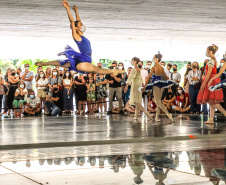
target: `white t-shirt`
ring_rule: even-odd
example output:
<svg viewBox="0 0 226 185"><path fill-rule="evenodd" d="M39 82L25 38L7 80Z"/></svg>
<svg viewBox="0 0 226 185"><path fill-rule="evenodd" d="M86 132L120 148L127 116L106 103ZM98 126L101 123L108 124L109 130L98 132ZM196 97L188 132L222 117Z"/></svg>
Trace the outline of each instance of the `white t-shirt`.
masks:
<svg viewBox="0 0 226 185"><path fill-rule="evenodd" d="M26 85L26 88L29 89L33 89L32 85L32 81L24 81ZM26 76L25 79L28 79L33 76L34 78L34 73L31 71L29 71ZM25 71L23 71L22 73L21 71L20 77L24 75L25 73Z"/></svg>
<svg viewBox="0 0 226 185"><path fill-rule="evenodd" d="M25 97L24 95L24 99L25 101L27 99L27 91L28 93L27 89L24 89L23 92L26 92ZM17 94L19 91L20 93L19 89L16 89Z"/></svg>
<svg viewBox="0 0 226 185"><path fill-rule="evenodd" d="M148 71L144 69L142 69L141 72L142 79L144 84L145 84L146 79L148 76Z"/></svg>
<svg viewBox="0 0 226 185"><path fill-rule="evenodd" d="M38 97L33 98L35 99L27 98L27 103L31 104L30 105L31 108L32 106L32 108L37 106L38 103L41 103L40 98Z"/></svg>
<svg viewBox="0 0 226 185"><path fill-rule="evenodd" d="M181 78L181 74L177 72L178 73L172 73L170 77L170 79L175 81L179 81L180 84ZM172 75L172 79L171 77Z"/></svg>
<svg viewBox="0 0 226 185"><path fill-rule="evenodd" d="M46 77L44 81L41 77L36 83L38 85L48 85L48 80ZM47 87L37 87L37 89L44 89Z"/></svg>

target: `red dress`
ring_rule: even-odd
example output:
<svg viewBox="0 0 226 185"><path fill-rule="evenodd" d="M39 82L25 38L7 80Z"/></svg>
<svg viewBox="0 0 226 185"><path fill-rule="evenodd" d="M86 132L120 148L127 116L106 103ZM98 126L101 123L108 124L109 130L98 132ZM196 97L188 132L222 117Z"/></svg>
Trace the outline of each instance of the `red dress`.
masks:
<svg viewBox="0 0 226 185"><path fill-rule="evenodd" d="M223 92L221 88L220 90L211 92L209 89L208 84L209 80L214 77L217 73L217 68L215 62L213 67L211 75L209 79L206 84L203 92L199 91L199 93L197 99L197 104L204 104L208 103L212 105L221 103L222 101L223 103ZM213 86L221 82L221 80L220 78L216 78L211 84L210 86ZM209 61L206 66L206 74L207 76L208 71L208 66L210 61ZM206 76L205 76L203 80L204 81L206 77Z"/></svg>

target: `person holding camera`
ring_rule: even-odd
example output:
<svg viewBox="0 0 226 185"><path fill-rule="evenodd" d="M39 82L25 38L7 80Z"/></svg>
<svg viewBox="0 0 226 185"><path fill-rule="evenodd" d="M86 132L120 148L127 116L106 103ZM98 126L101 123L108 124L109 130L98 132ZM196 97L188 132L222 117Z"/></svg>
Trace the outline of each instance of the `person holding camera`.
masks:
<svg viewBox="0 0 226 185"><path fill-rule="evenodd" d="M113 105L112 103L114 98L115 92L117 95L117 96L119 103L119 112L120 114L124 114L123 110L122 101L122 91L121 84L122 76L123 75L119 74L116 76L112 74L107 74L105 78L107 80L109 80L109 111L106 113L109 115L114 113L112 111ZM117 63L114 61L110 67L110 69L116 69L117 67Z"/></svg>
<svg viewBox="0 0 226 185"><path fill-rule="evenodd" d="M64 106L63 99L63 93L60 89L59 91L59 87L57 83L56 82L53 86L53 93L51 98L49 95L46 95L46 100L45 104L47 108L48 112L47 116L48 115L51 116L62 115L63 107Z"/></svg>
<svg viewBox="0 0 226 185"><path fill-rule="evenodd" d="M46 99L46 95L47 95L49 90L47 89L49 89L48 86L48 80L45 76L45 75L44 71L39 71L36 77L36 83L37 93L37 97L39 97L41 102L41 109L44 105L44 103Z"/></svg>

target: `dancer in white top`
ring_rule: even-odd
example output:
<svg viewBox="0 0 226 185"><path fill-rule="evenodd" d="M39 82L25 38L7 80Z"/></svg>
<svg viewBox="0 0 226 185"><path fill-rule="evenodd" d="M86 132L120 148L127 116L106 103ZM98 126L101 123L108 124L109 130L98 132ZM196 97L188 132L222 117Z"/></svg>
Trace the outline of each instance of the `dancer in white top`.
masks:
<svg viewBox="0 0 226 185"><path fill-rule="evenodd" d="M146 111L142 105L142 92L138 91L139 88L142 87L143 83L141 74L141 70L138 66L138 61L139 63L140 59L136 57L134 57L131 62L133 63L131 64L135 66L134 67L132 70L126 83L129 85L131 85L130 100L130 105L134 105L136 106L135 110L135 114L134 118L136 121L139 110L143 111L146 115L147 116L151 119L152 119L151 115Z"/></svg>

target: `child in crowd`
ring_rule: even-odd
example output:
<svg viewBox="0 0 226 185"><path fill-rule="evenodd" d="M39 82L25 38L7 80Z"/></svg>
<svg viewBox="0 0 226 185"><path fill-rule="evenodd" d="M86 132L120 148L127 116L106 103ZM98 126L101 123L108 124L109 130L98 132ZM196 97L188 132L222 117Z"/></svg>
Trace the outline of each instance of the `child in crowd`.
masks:
<svg viewBox="0 0 226 185"><path fill-rule="evenodd" d="M94 79L93 77L89 77L89 83L87 85L87 92L86 90L87 95L88 111L92 114L93 114L95 109L95 105L94 105L96 100L96 96L95 89L96 88L94 83Z"/></svg>

